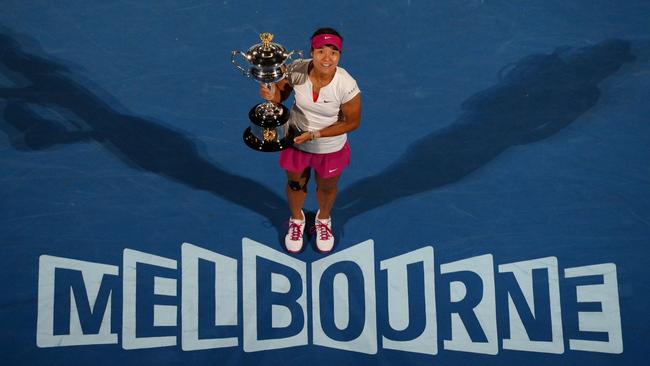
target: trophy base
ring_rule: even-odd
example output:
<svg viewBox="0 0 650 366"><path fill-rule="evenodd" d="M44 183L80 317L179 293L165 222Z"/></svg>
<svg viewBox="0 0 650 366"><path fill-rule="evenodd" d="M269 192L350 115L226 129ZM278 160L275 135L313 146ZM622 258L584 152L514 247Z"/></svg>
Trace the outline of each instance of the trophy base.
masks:
<svg viewBox="0 0 650 366"><path fill-rule="evenodd" d="M266 152L275 152L283 150L293 145L293 140L294 136L293 129L290 128L288 135L284 138L280 140L272 141L263 141L254 135L249 126L244 132L243 139L246 145L252 149L257 151Z"/></svg>

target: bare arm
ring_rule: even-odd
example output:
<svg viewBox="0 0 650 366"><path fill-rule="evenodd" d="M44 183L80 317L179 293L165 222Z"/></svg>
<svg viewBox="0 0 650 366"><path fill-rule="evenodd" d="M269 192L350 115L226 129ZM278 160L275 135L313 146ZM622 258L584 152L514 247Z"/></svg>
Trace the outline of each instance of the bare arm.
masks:
<svg viewBox="0 0 650 366"><path fill-rule="evenodd" d="M270 89L264 84L260 84L260 95L262 98L275 103L279 103L287 99L291 93L293 89L287 79L284 79L272 85Z"/></svg>

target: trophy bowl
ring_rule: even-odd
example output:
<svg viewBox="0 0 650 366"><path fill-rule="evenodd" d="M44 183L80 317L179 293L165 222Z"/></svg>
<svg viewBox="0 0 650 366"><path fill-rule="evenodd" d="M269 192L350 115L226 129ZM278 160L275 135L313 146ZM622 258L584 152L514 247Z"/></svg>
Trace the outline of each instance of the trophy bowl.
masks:
<svg viewBox="0 0 650 366"><path fill-rule="evenodd" d="M284 79L291 70L287 65L295 54L303 59L303 52L294 50L289 53L283 45L271 42L274 36L270 33L261 33L260 37L261 43L252 46L246 52L238 51L232 51L231 61L245 76L265 85L270 88L272 84ZM250 126L244 131L243 138L246 145L257 151L269 152L280 151L292 145L295 131L288 125L289 111L283 104L268 101L255 105L249 112ZM238 57L243 59L248 65L244 67L237 63Z"/></svg>

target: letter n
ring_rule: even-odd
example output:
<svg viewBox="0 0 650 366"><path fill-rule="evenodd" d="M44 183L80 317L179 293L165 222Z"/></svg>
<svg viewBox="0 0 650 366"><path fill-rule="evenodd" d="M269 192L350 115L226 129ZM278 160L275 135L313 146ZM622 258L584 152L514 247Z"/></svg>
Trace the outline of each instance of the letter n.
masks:
<svg viewBox="0 0 650 366"><path fill-rule="evenodd" d="M547 258L536 259L499 265L498 268L508 293L509 337L503 339L503 348L513 350L553 353L560 354L564 352L559 283L558 265L556 257L545 257Z"/></svg>

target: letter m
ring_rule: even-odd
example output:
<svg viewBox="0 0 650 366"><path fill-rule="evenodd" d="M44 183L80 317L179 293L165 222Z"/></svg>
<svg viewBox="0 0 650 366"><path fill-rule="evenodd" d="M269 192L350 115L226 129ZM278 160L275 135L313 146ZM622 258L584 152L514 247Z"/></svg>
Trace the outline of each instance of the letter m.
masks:
<svg viewBox="0 0 650 366"><path fill-rule="evenodd" d="M43 255L39 259L37 334L37 347L54 347L78 345L105 344L118 344L118 337L116 333L111 333L111 297L120 269L116 266Z"/></svg>

